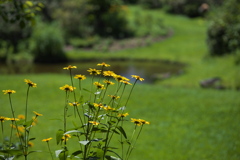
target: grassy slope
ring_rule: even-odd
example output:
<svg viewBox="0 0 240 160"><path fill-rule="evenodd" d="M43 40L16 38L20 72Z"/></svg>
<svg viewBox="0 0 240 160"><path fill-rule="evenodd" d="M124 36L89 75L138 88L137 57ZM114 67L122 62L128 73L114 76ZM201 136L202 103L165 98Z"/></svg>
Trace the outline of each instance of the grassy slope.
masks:
<svg viewBox="0 0 240 160"><path fill-rule="evenodd" d="M207 22L200 18L198 19L191 19L181 16L175 16L166 14L161 11L146 11L142 11L162 18L164 24L174 30L174 35L162 42L158 42L149 46L140 48L130 49L125 50L116 52L107 52L103 53L95 51L73 51L69 53L69 56L74 59L97 59L116 58L139 59L147 59L151 60L156 59L165 59L175 61L179 61L185 63L189 66L185 71L186 74L177 78L173 78L167 81L163 82L163 84L169 85L189 87L198 87L200 80L217 76L222 78L224 84L228 87L234 87L238 83L237 80L239 79L236 75L240 75L240 70L235 66L234 61L234 56L228 56L217 58L212 58L208 56L207 57L208 53L206 41L206 36ZM138 7L131 7L129 12L129 16L139 9Z"/></svg>

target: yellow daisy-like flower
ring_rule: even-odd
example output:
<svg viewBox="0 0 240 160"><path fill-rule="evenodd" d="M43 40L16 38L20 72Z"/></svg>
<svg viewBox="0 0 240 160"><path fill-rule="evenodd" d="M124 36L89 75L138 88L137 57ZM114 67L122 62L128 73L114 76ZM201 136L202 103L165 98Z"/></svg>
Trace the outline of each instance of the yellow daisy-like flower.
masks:
<svg viewBox="0 0 240 160"><path fill-rule="evenodd" d="M115 75L114 77L116 81L120 82L125 81L131 81L129 79L123 76L119 75Z"/></svg>
<svg viewBox="0 0 240 160"><path fill-rule="evenodd" d="M6 117L0 116L0 121L3 122L6 120L10 120L11 119Z"/></svg>
<svg viewBox="0 0 240 160"><path fill-rule="evenodd" d="M35 111L32 112L37 116L44 116L42 114L38 113Z"/></svg>
<svg viewBox="0 0 240 160"><path fill-rule="evenodd" d="M33 147L34 145L34 143L32 142L28 142L28 146L30 147Z"/></svg>
<svg viewBox="0 0 240 160"><path fill-rule="evenodd" d="M131 118L131 122L132 122L136 125L141 126L142 124L141 120L137 119Z"/></svg>
<svg viewBox="0 0 240 160"><path fill-rule="evenodd" d="M103 104L101 103L97 104L99 103L93 103L94 107L97 107L104 108Z"/></svg>
<svg viewBox="0 0 240 160"><path fill-rule="evenodd" d="M131 75L133 79L134 78L137 80L143 81L145 79L140 77L140 76L135 75Z"/></svg>
<svg viewBox="0 0 240 160"><path fill-rule="evenodd" d="M86 70L92 75L96 75L101 74L101 70L100 70L89 68L89 70Z"/></svg>
<svg viewBox="0 0 240 160"><path fill-rule="evenodd" d="M126 85L132 85L130 82L126 81L120 81Z"/></svg>
<svg viewBox="0 0 240 160"><path fill-rule="evenodd" d="M103 75L107 77L108 76L112 76L112 77L117 75L112 71L103 71Z"/></svg>
<svg viewBox="0 0 240 160"><path fill-rule="evenodd" d="M106 62L102 62L102 63L97 64L97 66L109 67L111 65L104 63Z"/></svg>
<svg viewBox="0 0 240 160"><path fill-rule="evenodd" d="M61 140L64 141L68 141L69 139L70 137L71 139L71 135L69 134L65 134L62 138Z"/></svg>
<svg viewBox="0 0 240 160"><path fill-rule="evenodd" d="M32 82L32 81L28 79L24 79L24 83L25 81L26 83L27 84L31 87L37 87L37 84Z"/></svg>
<svg viewBox="0 0 240 160"><path fill-rule="evenodd" d="M71 91L71 92L75 89L77 88L70 86L66 84L66 86L65 84L62 88L61 86L60 89L65 91L68 92L66 91Z"/></svg>
<svg viewBox="0 0 240 160"><path fill-rule="evenodd" d="M120 114L122 113L118 114L118 117L125 117L129 115L128 113Z"/></svg>
<svg viewBox="0 0 240 160"><path fill-rule="evenodd" d="M71 69L78 68L75 66L69 65L69 66L62 68L67 70Z"/></svg>
<svg viewBox="0 0 240 160"><path fill-rule="evenodd" d="M53 138L49 137L51 138L44 139L41 141L45 142L48 142Z"/></svg>
<svg viewBox="0 0 240 160"><path fill-rule="evenodd" d="M23 133L25 131L25 127L21 126L18 126L18 130Z"/></svg>
<svg viewBox="0 0 240 160"><path fill-rule="evenodd" d="M19 117L17 118L21 119L25 119L25 116L21 114L17 116Z"/></svg>
<svg viewBox="0 0 240 160"><path fill-rule="evenodd" d="M111 98L116 100L120 98L120 96L111 95L107 95L110 97L111 97Z"/></svg>
<svg viewBox="0 0 240 160"><path fill-rule="evenodd" d="M77 79L82 80L86 79L85 75L80 75L82 74L78 75L74 75L76 76L73 78Z"/></svg>
<svg viewBox="0 0 240 160"><path fill-rule="evenodd" d="M139 122L140 120L142 124L149 124L151 123L147 121L142 119L139 119Z"/></svg>
<svg viewBox="0 0 240 160"><path fill-rule="evenodd" d="M116 84L112 82L108 80L106 80L102 81L108 85L113 85Z"/></svg>
<svg viewBox="0 0 240 160"><path fill-rule="evenodd" d="M112 108L109 106L103 108L108 111L111 110L115 110L115 108Z"/></svg>
<svg viewBox="0 0 240 160"><path fill-rule="evenodd" d="M16 91L14 90L3 90L1 91L5 93L3 94L9 94L16 93Z"/></svg>
<svg viewBox="0 0 240 160"><path fill-rule="evenodd" d="M102 85L102 84L98 82L94 82L94 85L99 89L105 89L104 85Z"/></svg>
<svg viewBox="0 0 240 160"><path fill-rule="evenodd" d="M9 118L9 120L14 121L19 121L19 119L17 118Z"/></svg>
<svg viewBox="0 0 240 160"><path fill-rule="evenodd" d="M101 123L94 121L90 121L88 122L94 125L99 125Z"/></svg>
<svg viewBox="0 0 240 160"><path fill-rule="evenodd" d="M72 102L68 104L71 106L79 106L81 104L77 102Z"/></svg>

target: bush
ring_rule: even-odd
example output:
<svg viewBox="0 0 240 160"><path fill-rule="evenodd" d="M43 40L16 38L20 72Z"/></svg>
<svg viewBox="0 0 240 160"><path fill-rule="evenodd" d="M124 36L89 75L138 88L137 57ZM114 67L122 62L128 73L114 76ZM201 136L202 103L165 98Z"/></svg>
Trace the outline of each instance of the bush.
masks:
<svg viewBox="0 0 240 160"><path fill-rule="evenodd" d="M31 39L31 52L34 54L36 63L37 62L43 62L47 63L58 62L62 62L67 60L66 56L63 50L64 44L64 40L61 29L60 30L59 25L56 24L58 23L51 23L47 24L39 22L35 29L34 27L33 35Z"/></svg>
<svg viewBox="0 0 240 160"><path fill-rule="evenodd" d="M226 1L222 7L218 9L212 17L212 20L207 33L208 35L207 40L209 48L210 54L213 55L222 55L228 53L232 53L238 49L240 48L240 18L237 13L239 12L240 8L240 1L238 0L229 0L231 1Z"/></svg>

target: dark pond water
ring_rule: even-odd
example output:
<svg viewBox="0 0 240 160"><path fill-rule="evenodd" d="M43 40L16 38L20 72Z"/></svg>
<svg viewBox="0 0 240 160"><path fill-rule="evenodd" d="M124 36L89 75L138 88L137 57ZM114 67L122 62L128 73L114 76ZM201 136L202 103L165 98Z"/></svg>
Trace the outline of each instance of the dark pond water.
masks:
<svg viewBox="0 0 240 160"><path fill-rule="evenodd" d="M109 67L105 69L107 70L111 70L118 74L129 78L133 75L138 75L144 78L145 79L144 83L152 83L156 80L161 80L169 78L173 76L181 75L183 73L184 65L182 64L172 62L164 61L147 61L141 60L143 61L105 61L106 63L112 65ZM0 74L28 74L52 73L63 74L67 74L66 70L61 69L69 64L77 66L77 67L78 68L73 70L73 74L83 74L88 75L88 74L87 70L90 68L94 68L98 69L102 68L96 65L97 63L101 63L103 61L99 62L76 62L56 64L30 64L24 63L16 65L10 64L12 65L0 64Z"/></svg>

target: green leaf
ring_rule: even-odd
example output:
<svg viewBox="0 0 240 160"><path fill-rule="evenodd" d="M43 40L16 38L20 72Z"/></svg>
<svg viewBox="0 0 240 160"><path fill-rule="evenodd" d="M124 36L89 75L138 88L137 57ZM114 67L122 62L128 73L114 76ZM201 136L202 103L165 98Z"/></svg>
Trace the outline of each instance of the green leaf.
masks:
<svg viewBox="0 0 240 160"><path fill-rule="evenodd" d="M115 158L116 159L112 159L114 160L121 160L121 158L117 153L111 150L107 150L108 152L112 152L113 153L120 158L120 159L117 158L117 159L116 158L116 157L111 156L111 158ZM106 157L106 156L105 155L105 157Z"/></svg>
<svg viewBox="0 0 240 160"><path fill-rule="evenodd" d="M42 152L40 151L30 151L28 154L28 155L35 152Z"/></svg>
<svg viewBox="0 0 240 160"><path fill-rule="evenodd" d="M59 156L59 160L66 160L68 156L68 151L66 150L62 150L59 155L58 158Z"/></svg>
<svg viewBox="0 0 240 160"><path fill-rule="evenodd" d="M64 133L64 135L72 133L83 133L77 130L69 130L71 131L66 131L68 132Z"/></svg>
<svg viewBox="0 0 240 160"><path fill-rule="evenodd" d="M30 138L29 141L32 141L36 139L37 138Z"/></svg>
<svg viewBox="0 0 240 160"><path fill-rule="evenodd" d="M115 157L106 155L105 158L108 160L122 160L119 158Z"/></svg>
<svg viewBox="0 0 240 160"><path fill-rule="evenodd" d="M86 141L80 141L78 142L84 145L86 145L91 141L84 140Z"/></svg>
<svg viewBox="0 0 240 160"><path fill-rule="evenodd" d="M57 146L59 144L62 138L64 133L62 129L59 129L56 134L56 136Z"/></svg>
<svg viewBox="0 0 240 160"><path fill-rule="evenodd" d="M73 152L70 157L71 158L72 158L82 153L82 151L80 150L76 150L78 151Z"/></svg>
<svg viewBox="0 0 240 160"><path fill-rule="evenodd" d="M117 128L122 134L125 138L126 140L127 138L127 136L125 130L124 131L123 127L119 126L117 126Z"/></svg>

